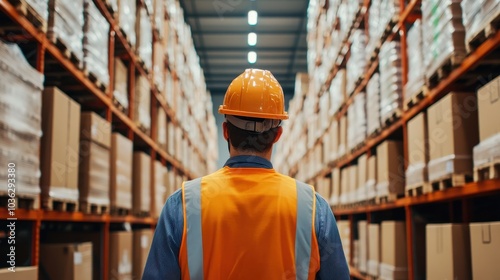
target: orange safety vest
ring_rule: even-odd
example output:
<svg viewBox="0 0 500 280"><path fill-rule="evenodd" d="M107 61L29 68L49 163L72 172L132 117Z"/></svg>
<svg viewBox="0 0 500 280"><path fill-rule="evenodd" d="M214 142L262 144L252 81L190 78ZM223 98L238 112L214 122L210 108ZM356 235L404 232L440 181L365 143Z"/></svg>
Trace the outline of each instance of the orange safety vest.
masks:
<svg viewBox="0 0 500 280"><path fill-rule="evenodd" d="M272 169L252 168L234 168L224 167L216 173L184 183L182 187L184 225L179 257L182 279L204 280L220 280L229 279L246 280L267 279L299 280L314 279L320 265L318 244L314 227L316 197L313 187L278 173Z"/></svg>

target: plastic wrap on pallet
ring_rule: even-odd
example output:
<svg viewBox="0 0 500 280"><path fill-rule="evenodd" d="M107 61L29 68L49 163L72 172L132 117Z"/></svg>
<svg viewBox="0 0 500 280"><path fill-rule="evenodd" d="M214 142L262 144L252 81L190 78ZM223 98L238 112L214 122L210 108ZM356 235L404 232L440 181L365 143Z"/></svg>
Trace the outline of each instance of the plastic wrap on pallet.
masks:
<svg viewBox="0 0 500 280"><path fill-rule="evenodd" d="M28 5L33 8L40 17L46 22L48 18L48 0L25 0Z"/></svg>
<svg viewBox="0 0 500 280"><path fill-rule="evenodd" d="M382 0L371 0L370 7L368 11L368 35L367 52L366 54L368 59L372 54L375 49L381 37L384 30L384 27L381 22L381 4Z"/></svg>
<svg viewBox="0 0 500 280"><path fill-rule="evenodd" d="M108 49L110 24L97 8L92 0L85 0L84 7L84 26L83 49L84 54L83 63L84 69L95 75L104 85L109 86Z"/></svg>
<svg viewBox="0 0 500 280"><path fill-rule="evenodd" d="M423 60L423 52L422 31L422 27L420 19L417 19L414 23L412 28L408 32L407 41L410 42L407 46L408 68L407 82L405 86L405 101L410 99L414 95L418 93L424 85L424 73L425 75Z"/></svg>
<svg viewBox="0 0 500 280"><path fill-rule="evenodd" d="M369 116L367 119L367 134L370 135L376 131L381 127L380 118L380 78L379 73L374 73L370 79L366 87L366 104L367 116Z"/></svg>
<svg viewBox="0 0 500 280"><path fill-rule="evenodd" d="M399 0L372 0L370 4L368 19L368 32L369 36L367 46L367 51L366 55L368 58L372 54L376 47L379 43L384 33L386 28L395 16L399 15L400 11Z"/></svg>
<svg viewBox="0 0 500 280"><path fill-rule="evenodd" d="M117 58L115 60L115 74L114 87L113 96L116 100L123 108L128 109L129 105L128 98L128 70L126 66L121 59Z"/></svg>
<svg viewBox="0 0 500 280"><path fill-rule="evenodd" d="M118 24L123 32L131 46L136 46L136 32L135 28L136 24L136 0L120 0L119 3Z"/></svg>
<svg viewBox="0 0 500 280"><path fill-rule="evenodd" d="M351 38L352 42L350 50L351 53L346 66L347 85L346 86L347 94L352 94L355 88L357 81L365 74L366 62L365 52L366 50L366 37L363 30L357 29L352 31Z"/></svg>
<svg viewBox="0 0 500 280"><path fill-rule="evenodd" d="M380 50L379 59L380 83L380 113L381 121L384 122L391 117L394 113L402 108L402 86L401 63L400 46L399 42L387 42L383 44Z"/></svg>
<svg viewBox="0 0 500 280"><path fill-rule="evenodd" d="M153 43L152 26L151 18L148 14L145 8L140 8L137 13L136 32L137 36L136 47L137 52L139 56L143 61L147 69L152 69L152 41Z"/></svg>
<svg viewBox="0 0 500 280"><path fill-rule="evenodd" d="M462 0L461 5L463 13L463 21L466 31L466 42L470 41L476 34L482 30L486 24L492 21L500 12L500 0Z"/></svg>
<svg viewBox="0 0 500 280"><path fill-rule="evenodd" d="M427 181L427 179L425 175L426 173L426 163L422 162L418 163L412 164L410 164L405 172L406 184L408 186L410 186L422 183L426 181Z"/></svg>
<svg viewBox="0 0 500 280"><path fill-rule="evenodd" d="M0 42L0 163L6 167L0 174L0 179L7 179L7 166L11 162L16 163L17 188L18 192L35 194L40 193L39 185L40 173L40 164L39 160L41 129L41 93L43 86L44 76L30 66L19 47L14 44Z"/></svg>
<svg viewBox="0 0 500 280"><path fill-rule="evenodd" d="M473 151L474 167L480 167L486 164L498 161L500 161L500 133L499 133L481 142L474 147Z"/></svg>
<svg viewBox="0 0 500 280"><path fill-rule="evenodd" d="M422 1L422 30L423 40L424 58L424 63L427 77L432 76L452 55L458 57L464 57L466 53L465 46L465 29L462 22L462 13L460 5L460 0L448 0L444 1L432 0Z"/></svg>
<svg viewBox="0 0 500 280"><path fill-rule="evenodd" d="M149 130L151 127L150 104L151 93L150 86L149 82L147 78L141 75L136 78L135 93L134 116L134 121L145 128Z"/></svg>
<svg viewBox="0 0 500 280"><path fill-rule="evenodd" d="M65 46L70 51L81 61L83 60L83 50L82 46L84 21L83 16L83 0L49 0L48 38L58 38Z"/></svg>
<svg viewBox="0 0 500 280"><path fill-rule="evenodd" d="M429 161L428 166L428 175L430 181L435 181L447 176L455 173L455 163L464 162L472 162L472 156L468 155L456 155L452 154L441 158L434 159Z"/></svg>

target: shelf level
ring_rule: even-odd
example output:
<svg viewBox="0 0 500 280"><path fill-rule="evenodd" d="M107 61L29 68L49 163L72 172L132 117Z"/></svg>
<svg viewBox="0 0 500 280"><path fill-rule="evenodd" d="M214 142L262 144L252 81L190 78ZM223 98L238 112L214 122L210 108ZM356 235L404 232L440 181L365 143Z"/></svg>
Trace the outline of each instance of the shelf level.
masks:
<svg viewBox="0 0 500 280"><path fill-rule="evenodd" d="M492 180L487 180L479 182L474 182L461 186L452 187L441 191L437 191L413 197L406 197L398 199L393 202L376 205L372 205L356 207L344 209L335 209L334 211L335 215L348 215L364 213L381 211L410 206L425 204L444 202L453 200L478 196L483 196L496 193L500 193L500 179L494 179Z"/></svg>

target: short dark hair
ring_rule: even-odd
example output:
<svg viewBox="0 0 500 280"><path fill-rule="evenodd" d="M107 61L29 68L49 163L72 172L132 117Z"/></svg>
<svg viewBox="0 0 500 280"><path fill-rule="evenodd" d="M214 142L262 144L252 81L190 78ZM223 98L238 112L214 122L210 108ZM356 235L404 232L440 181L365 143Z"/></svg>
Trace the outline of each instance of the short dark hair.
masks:
<svg viewBox="0 0 500 280"><path fill-rule="evenodd" d="M278 132L279 127L271 128L270 130L260 133L244 130L237 127L227 121L227 125L229 138L228 140L230 145L240 151L258 152L260 153L269 151L271 149L275 139ZM240 117L238 117L246 120L260 122L264 119Z"/></svg>

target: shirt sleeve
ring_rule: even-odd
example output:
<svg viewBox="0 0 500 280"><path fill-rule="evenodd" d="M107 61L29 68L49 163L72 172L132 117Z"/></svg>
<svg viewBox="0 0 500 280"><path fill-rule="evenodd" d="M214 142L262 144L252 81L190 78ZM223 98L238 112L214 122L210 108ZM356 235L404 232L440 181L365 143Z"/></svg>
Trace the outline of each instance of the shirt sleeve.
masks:
<svg viewBox="0 0 500 280"><path fill-rule="evenodd" d="M155 232L146 264L142 278L144 280L155 280L162 279L169 280L173 279L177 280L181 279L181 274L178 260L183 228L183 219L182 196L181 190L176 190L168 199L162 210Z"/></svg>
<svg viewBox="0 0 500 280"><path fill-rule="evenodd" d="M346 280L350 279L350 273L344 253L336 221L328 202L318 194L316 194L316 219L315 228L319 247L320 259L320 269L315 278L321 280L333 279Z"/></svg>

